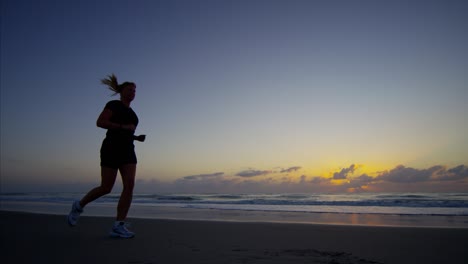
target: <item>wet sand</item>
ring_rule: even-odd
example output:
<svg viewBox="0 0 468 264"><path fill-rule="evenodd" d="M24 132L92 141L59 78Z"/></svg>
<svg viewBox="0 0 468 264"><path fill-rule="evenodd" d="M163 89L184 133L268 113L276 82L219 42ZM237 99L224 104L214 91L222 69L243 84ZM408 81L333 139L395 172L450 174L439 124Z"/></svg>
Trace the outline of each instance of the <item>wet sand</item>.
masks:
<svg viewBox="0 0 468 264"><path fill-rule="evenodd" d="M163 206L155 206L147 205L133 204L128 215L134 218L157 219L211 221L263 222L286 223L315 224L352 225L375 226L416 227L435 227L468 228L468 216L419 215L366 214L334 213L286 212L288 211L256 211L234 210L226 210L191 208L187 206L179 206L175 205ZM0 210L7 211L27 212L41 214L63 215L68 213L71 207L70 203L23 202L22 202L2 201L0 204ZM83 216L115 217L116 212L116 204L107 204L93 203L92 206L87 207Z"/></svg>

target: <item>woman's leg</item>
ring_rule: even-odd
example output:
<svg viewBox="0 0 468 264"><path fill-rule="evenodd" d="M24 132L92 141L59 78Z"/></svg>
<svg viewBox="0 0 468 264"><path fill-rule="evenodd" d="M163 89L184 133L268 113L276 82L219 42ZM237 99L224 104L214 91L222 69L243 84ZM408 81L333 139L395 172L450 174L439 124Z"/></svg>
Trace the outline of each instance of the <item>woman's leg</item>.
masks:
<svg viewBox="0 0 468 264"><path fill-rule="evenodd" d="M120 173L122 178L123 188L119 201L117 209L117 221L124 221L126 218L132 201L134 185L135 180L136 168L136 164L125 164L120 167Z"/></svg>
<svg viewBox="0 0 468 264"><path fill-rule="evenodd" d="M82 198L80 202L80 206L83 208L89 203L106 194L110 193L114 185L116 179L117 173L117 169L110 168L106 167L101 167L101 185L95 188L90 191Z"/></svg>

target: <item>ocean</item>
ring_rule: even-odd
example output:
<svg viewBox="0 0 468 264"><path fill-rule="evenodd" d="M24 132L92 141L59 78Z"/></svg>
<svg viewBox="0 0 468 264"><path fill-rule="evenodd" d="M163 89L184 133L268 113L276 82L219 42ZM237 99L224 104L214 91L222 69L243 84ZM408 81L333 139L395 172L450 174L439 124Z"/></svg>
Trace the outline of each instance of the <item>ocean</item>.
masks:
<svg viewBox="0 0 468 264"><path fill-rule="evenodd" d="M468 193L381 193L337 194L141 194L134 194L132 208L135 216L147 218L196 219L215 219L239 221L253 219L269 221L312 222L326 223L333 219L343 219L335 221L346 223L354 219L396 219L396 225L403 220L409 222L419 219L437 219L438 225L449 226L456 222L459 226L468 227ZM7 210L66 214L72 201L82 198L83 193L1 193L0 198L0 209ZM89 211L91 215L102 215L109 216L114 214L116 204L119 198L119 193L113 193L98 199L90 205L94 205L95 209Z"/></svg>

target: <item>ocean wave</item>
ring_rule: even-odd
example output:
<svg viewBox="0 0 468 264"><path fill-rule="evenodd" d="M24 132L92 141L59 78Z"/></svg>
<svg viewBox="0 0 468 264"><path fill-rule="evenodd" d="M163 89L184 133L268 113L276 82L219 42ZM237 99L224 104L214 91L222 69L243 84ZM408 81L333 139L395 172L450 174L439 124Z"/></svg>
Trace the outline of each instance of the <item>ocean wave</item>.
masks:
<svg viewBox="0 0 468 264"><path fill-rule="evenodd" d="M406 211L414 211L419 212L421 208L425 208L425 214L435 213L440 214L440 208L456 214L468 211L468 193L408 193L396 194L392 193L364 194L242 194L137 194L133 198L133 204L159 206L157 205L174 206L184 206L215 207L219 209L234 208L258 208L255 210L262 210L266 208L275 208L279 210L315 210L326 207L330 211L339 211L344 209L356 212L374 210L393 213L394 208L402 208ZM70 203L75 200L81 198L84 194L74 193L1 193L0 200L9 201L62 203ZM120 193L113 193L97 199L95 203L117 203L120 198Z"/></svg>

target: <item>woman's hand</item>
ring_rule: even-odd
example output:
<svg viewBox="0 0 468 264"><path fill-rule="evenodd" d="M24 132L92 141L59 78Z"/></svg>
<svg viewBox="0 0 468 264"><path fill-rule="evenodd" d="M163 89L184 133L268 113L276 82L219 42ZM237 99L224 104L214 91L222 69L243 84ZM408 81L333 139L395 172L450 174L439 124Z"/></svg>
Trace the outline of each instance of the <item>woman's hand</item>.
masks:
<svg viewBox="0 0 468 264"><path fill-rule="evenodd" d="M140 136L135 136L134 139L141 142L144 142L146 138L146 135L138 135Z"/></svg>

